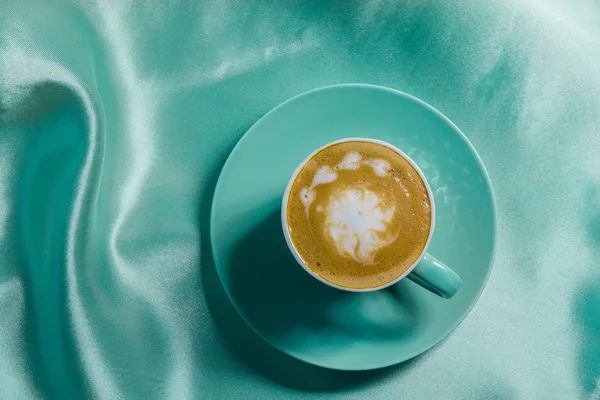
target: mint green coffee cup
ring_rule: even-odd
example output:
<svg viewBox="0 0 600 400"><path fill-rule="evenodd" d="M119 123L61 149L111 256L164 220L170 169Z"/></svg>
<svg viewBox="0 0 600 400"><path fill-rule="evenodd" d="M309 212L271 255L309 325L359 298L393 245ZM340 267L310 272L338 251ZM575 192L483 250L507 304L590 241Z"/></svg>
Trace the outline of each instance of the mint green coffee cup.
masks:
<svg viewBox="0 0 600 400"><path fill-rule="evenodd" d="M460 277L450 268L427 252L435 227L436 208L433 194L430 186L422 171L412 159L399 149L389 143L379 140L363 138L346 138L329 143L317 149L307 156L298 166L290 178L282 200L281 214L282 226L286 242L293 256L303 269L316 279L329 286L342 290L354 292L370 292L384 289L397 283L403 279L407 278L433 293L443 298L452 298L457 292L461 283ZM303 168L316 154L333 145L350 141L368 142L382 145L394 151L411 164L422 180L427 191L431 213L429 232L426 243L419 255L410 267L398 277L379 286L359 289L338 285L324 278L311 269L307 262L301 257L292 240L288 223L288 202L291 189L298 175Z"/></svg>

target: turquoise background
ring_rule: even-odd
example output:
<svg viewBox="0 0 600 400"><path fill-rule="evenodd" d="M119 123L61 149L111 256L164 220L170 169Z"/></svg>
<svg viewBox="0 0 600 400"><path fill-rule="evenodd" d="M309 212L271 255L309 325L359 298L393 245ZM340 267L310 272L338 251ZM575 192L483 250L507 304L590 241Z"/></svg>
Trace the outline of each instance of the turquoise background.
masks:
<svg viewBox="0 0 600 400"><path fill-rule="evenodd" d="M600 6L596 0L474 0L229 2L33 1L1 0L0 5L0 365L0 398L205 399L335 398L552 399L598 399L600 370L600 135ZM311 367L277 352L251 332L227 301L212 264L208 234L208 213L217 174L236 141L260 116L285 99L315 87L342 82L365 82L392 87L419 97L443 112L465 132L488 168L498 201L499 243L496 261L488 286L473 311L446 341L421 357L396 367L365 373L344 373Z"/></svg>

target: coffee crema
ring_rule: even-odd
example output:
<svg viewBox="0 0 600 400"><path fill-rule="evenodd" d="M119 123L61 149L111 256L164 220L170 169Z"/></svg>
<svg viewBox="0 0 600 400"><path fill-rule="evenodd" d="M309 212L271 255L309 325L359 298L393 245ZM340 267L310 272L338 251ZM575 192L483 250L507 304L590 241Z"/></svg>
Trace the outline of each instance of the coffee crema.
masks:
<svg viewBox="0 0 600 400"><path fill-rule="evenodd" d="M363 289L379 287L394 280L406 272L420 256L427 243L431 226L431 205L427 189L418 172L404 157L386 146L372 142L356 140L333 144L315 154L303 167L294 180L289 193L286 218L291 241L298 254L313 272L337 286L355 289Z"/></svg>

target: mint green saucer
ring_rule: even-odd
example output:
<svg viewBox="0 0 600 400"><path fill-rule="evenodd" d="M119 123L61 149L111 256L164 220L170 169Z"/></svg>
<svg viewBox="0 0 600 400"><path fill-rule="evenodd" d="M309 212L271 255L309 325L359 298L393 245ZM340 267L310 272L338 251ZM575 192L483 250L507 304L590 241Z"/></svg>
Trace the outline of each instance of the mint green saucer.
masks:
<svg viewBox="0 0 600 400"><path fill-rule="evenodd" d="M458 128L434 108L415 98L397 91L377 86L352 84L328 87L308 92L284 102L260 119L240 140L224 165L214 195L211 219L211 241L216 268L226 292L244 319L266 340L285 353L312 364L340 370L364 370L389 366L410 359L431 348L455 329L475 304L485 285L492 267L496 238L496 208L492 188L484 166L472 146ZM366 293L350 293L328 287L306 273L288 250L281 228L280 207L282 196L289 178L298 164L315 149L327 143L346 137L367 137L384 140L403 150L421 167L431 186L437 207L436 225L429 251L457 272L463 280L458 295L448 300L438 297L407 280L382 291Z"/></svg>

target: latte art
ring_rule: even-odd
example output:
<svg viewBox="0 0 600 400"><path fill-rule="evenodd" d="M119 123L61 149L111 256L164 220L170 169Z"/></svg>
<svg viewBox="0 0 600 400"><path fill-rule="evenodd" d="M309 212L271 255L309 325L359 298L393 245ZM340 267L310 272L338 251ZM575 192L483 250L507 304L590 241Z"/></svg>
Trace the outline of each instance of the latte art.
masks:
<svg viewBox="0 0 600 400"><path fill-rule="evenodd" d="M327 208L322 209L326 216L324 229L336 246L337 250L341 256L352 258L361 264L373 264L375 253L380 249L392 243L399 234L393 226L389 226L395 211L395 206L391 205L387 207L375 192L371 191L364 185L356 185L356 186L334 192L329 199Z"/></svg>
<svg viewBox="0 0 600 400"><path fill-rule="evenodd" d="M365 141L348 141L329 146L312 157L303 167L292 184L288 195L287 214L288 229L292 243L300 256L313 271L325 279L339 286L358 288L376 287L399 276L416 261L424 248L428 239L431 222L430 201L426 187L419 174L409 162L397 152L381 144Z"/></svg>

